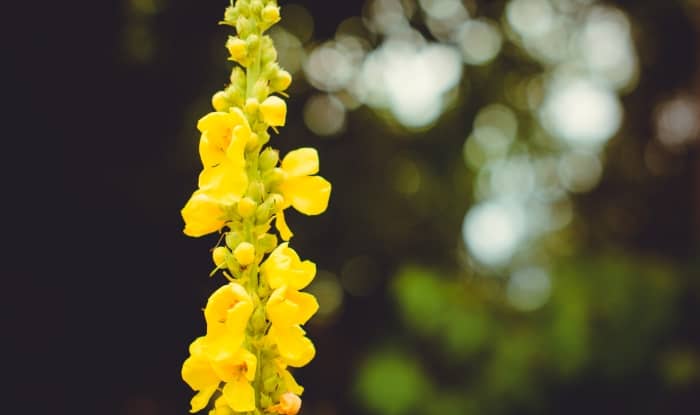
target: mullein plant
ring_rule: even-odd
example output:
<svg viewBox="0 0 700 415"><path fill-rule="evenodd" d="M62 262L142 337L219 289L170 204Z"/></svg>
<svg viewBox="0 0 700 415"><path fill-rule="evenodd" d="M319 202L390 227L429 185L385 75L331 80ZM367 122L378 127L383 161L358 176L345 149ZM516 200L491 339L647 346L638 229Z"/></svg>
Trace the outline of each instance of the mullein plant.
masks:
<svg viewBox="0 0 700 415"><path fill-rule="evenodd" d="M280 160L278 151L268 146L270 131L285 125L286 115L285 91L291 83L291 74L279 67L272 39L263 33L280 20L280 11L276 0L238 0L226 8L222 23L235 29L235 36L229 36L225 46L234 65L228 86L212 96L213 111L201 118L196 126L200 132L199 153L203 167L198 179L198 186L181 211L186 235L194 237L220 233L219 241L212 251L214 268L210 276L220 273L228 281L210 295L203 312L207 333L192 342L181 370L182 378L196 392L191 401L191 413L209 408L209 415L228 415L237 413L294 415L300 411L302 389L289 369L306 366L315 356L315 348L302 327L319 308L314 295L301 291L310 284L316 274L316 265L308 260L302 260L289 243L292 233L285 220L285 209L292 207L305 215L316 215L326 211L332 184L318 175L319 163L317 151L310 147L291 151ZM273 223L283 242L270 230Z"/></svg>

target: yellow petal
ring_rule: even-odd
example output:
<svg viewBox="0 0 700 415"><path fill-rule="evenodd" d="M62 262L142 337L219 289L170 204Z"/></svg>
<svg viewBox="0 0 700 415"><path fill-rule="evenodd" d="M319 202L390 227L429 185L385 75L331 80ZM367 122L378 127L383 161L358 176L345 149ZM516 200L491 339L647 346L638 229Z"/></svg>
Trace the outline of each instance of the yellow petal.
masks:
<svg viewBox="0 0 700 415"><path fill-rule="evenodd" d="M245 349L240 349L239 354L240 354L240 358L243 363L245 368L244 373L245 378L249 381L254 381L257 368L257 359L255 355Z"/></svg>
<svg viewBox="0 0 700 415"><path fill-rule="evenodd" d="M194 353L184 361L181 371L181 375L184 381L194 390L203 390L209 388L218 386L220 380L216 373L211 366L209 360L203 355L196 353ZM190 348L193 350L203 342L205 338L199 337Z"/></svg>
<svg viewBox="0 0 700 415"><path fill-rule="evenodd" d="M184 233L189 236L197 237L220 230L224 226L223 212L219 201L200 189L194 192L191 197L181 211L182 217L185 223Z"/></svg>
<svg viewBox="0 0 700 415"><path fill-rule="evenodd" d="M226 156L232 161L244 165L245 161L244 156L245 147L250 138L251 134L250 128L246 126L239 126L235 127L232 140L226 149Z"/></svg>
<svg viewBox="0 0 700 415"><path fill-rule="evenodd" d="M217 289L210 297L204 310L205 318L207 325L207 333L215 336L225 331L234 334L242 334L247 326L248 320L253 310L252 299L243 286L237 283L232 282Z"/></svg>
<svg viewBox="0 0 700 415"><path fill-rule="evenodd" d="M256 356L244 348L239 347L220 348L218 355L212 359L211 364L214 371L216 372L220 379L226 382L231 382L239 378L245 378L249 380L254 380L257 363Z"/></svg>
<svg viewBox="0 0 700 415"><path fill-rule="evenodd" d="M198 183L200 190L207 193L210 197L217 199L221 204L231 204L237 202L247 190L248 180L244 166L239 164L234 163L225 158L221 163L213 167L206 168L200 173Z"/></svg>
<svg viewBox="0 0 700 415"><path fill-rule="evenodd" d="M331 190L331 184L326 180L319 176L304 176L290 178L286 180L280 185L280 189L285 199L290 201L292 206L298 211L307 215L317 215L325 211L327 207Z"/></svg>
<svg viewBox="0 0 700 415"><path fill-rule="evenodd" d="M286 241L287 241L294 235L288 226L285 219L284 210L280 209L275 215L275 226L279 233L281 238Z"/></svg>
<svg viewBox="0 0 700 415"><path fill-rule="evenodd" d="M315 348L312 342L306 337L303 329L299 326L283 327L278 327L273 324L269 331L269 335L277 345L281 356L288 365L295 367L302 367L309 363L315 355Z"/></svg>
<svg viewBox="0 0 700 415"><path fill-rule="evenodd" d="M206 407L211 397L217 389L218 385L215 385L211 387L200 391L192 398L190 403L191 405L190 413L194 413L199 411Z"/></svg>
<svg viewBox="0 0 700 415"><path fill-rule="evenodd" d="M226 148L230 139L233 128L238 122L236 118L225 112L212 112L202 117L198 122L197 127L200 132L206 133L211 145L222 150Z"/></svg>
<svg viewBox="0 0 700 415"><path fill-rule="evenodd" d="M315 175L319 170L319 158L316 149L312 148L302 148L289 152L283 159L281 167L286 173L293 177Z"/></svg>
<svg viewBox="0 0 700 415"><path fill-rule="evenodd" d="M202 164L204 168L211 167L221 163L225 155L224 151L212 144L205 132L200 138L199 147L199 153Z"/></svg>
<svg viewBox="0 0 700 415"><path fill-rule="evenodd" d="M276 289L284 285L288 285L291 289L300 290L307 286L314 278L316 271L316 265L312 262L307 260L301 261L298 255L293 249L288 247L288 243L286 242L281 244L275 249L261 266L261 271L264 277L272 289Z"/></svg>
<svg viewBox="0 0 700 415"><path fill-rule="evenodd" d="M237 412L247 412L255 410L255 392L252 386L244 378L240 378L232 382L226 384L223 389L223 395L232 409Z"/></svg>
<svg viewBox="0 0 700 415"><path fill-rule="evenodd" d="M273 324L280 327L289 326L306 323L313 314L317 311L319 306L315 297L308 293L301 293L295 290L288 289L287 285L274 290L267 303L266 309L269 319Z"/></svg>

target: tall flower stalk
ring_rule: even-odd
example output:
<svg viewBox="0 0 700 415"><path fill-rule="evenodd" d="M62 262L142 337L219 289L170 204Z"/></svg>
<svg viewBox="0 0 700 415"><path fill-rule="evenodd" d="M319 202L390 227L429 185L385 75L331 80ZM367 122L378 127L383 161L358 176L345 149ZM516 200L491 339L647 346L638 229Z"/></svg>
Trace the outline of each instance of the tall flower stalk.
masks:
<svg viewBox="0 0 700 415"><path fill-rule="evenodd" d="M213 111L202 117L196 126L200 132L199 153L202 163L198 186L181 211L186 236L198 237L219 232L222 236L212 252L214 268L210 275L221 273L228 281L210 296L204 309L206 334L194 340L189 348L190 355L182 365L182 378L196 393L191 401L191 413L210 407L209 415L228 415L236 413L294 415L300 410L303 389L292 376L290 368L306 366L315 356L315 348L302 327L318 309L316 297L302 291L314 278L317 269L313 262L301 259L289 243L292 233L285 221L285 209L292 207L305 215L316 215L326 211L332 185L318 174L319 162L317 151L311 147L291 151L279 161L279 152L267 145L270 140L269 130L284 126L286 118L286 102L281 98L291 82L291 76L277 64L277 54L271 38L263 33L280 20L280 11L276 0L238 0L226 9L222 23L236 29L225 44L234 65L228 86L212 96ZM270 230L273 222L283 242Z"/></svg>

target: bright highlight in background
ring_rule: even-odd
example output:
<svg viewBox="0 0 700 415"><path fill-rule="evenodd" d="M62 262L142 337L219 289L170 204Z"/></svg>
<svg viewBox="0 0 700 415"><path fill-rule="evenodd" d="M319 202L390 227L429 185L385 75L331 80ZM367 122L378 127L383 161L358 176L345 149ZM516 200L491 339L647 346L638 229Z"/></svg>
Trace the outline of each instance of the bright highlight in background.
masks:
<svg viewBox="0 0 700 415"><path fill-rule="evenodd" d="M608 89L584 78L554 81L550 87L550 91L546 98L540 113L543 125L553 135L574 146L591 147L595 148L604 145L618 130L622 121L622 107L616 95Z"/></svg>
<svg viewBox="0 0 700 415"><path fill-rule="evenodd" d="M525 235L525 216L521 207L517 205L498 201L487 201L474 206L467 214L463 223L462 232L464 240L470 252L476 260L486 265L497 266L506 264L515 252Z"/></svg>

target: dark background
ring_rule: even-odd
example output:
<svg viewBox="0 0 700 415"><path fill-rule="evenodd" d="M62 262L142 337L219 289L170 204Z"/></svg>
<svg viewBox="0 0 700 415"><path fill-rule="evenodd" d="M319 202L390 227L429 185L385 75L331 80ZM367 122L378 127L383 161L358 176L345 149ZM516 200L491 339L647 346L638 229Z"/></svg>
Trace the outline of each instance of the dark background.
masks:
<svg viewBox="0 0 700 415"><path fill-rule="evenodd" d="M127 2L21 4L5 15L4 40L10 47L2 65L7 72L5 108L6 222L9 232L3 305L8 305L3 321L9 391L22 413L151 414L185 413L191 393L178 374L190 341L204 331L200 310L206 297L223 280L207 278L214 237L195 239L184 237L179 211L196 184L196 118L208 111L207 99L228 77L222 47L227 31L216 24L227 2L173 1L150 19L156 47L151 59L143 64L127 60L123 51L123 32L128 15ZM443 216L426 218L383 189L384 160L400 149L424 154L426 163L444 167L444 151L423 141L404 141L396 130L384 129L365 108L349 114L348 127L338 140L323 140L313 136L301 122L301 108L307 90L290 98L288 122L275 146L284 151L303 145L318 147L322 158L321 173L335 185L328 212L318 217L291 216L297 251L337 274L348 258L366 254L375 260L376 289L366 297L345 296L342 310L331 323L308 329L319 353L314 361L296 373L305 388L305 411L321 414L364 413L365 407L353 392L356 372L371 350L388 341L411 346L434 370L430 375L448 385L455 376L448 365L432 364L434 345L424 339L416 340L400 319L388 295L391 278L407 260L447 270L456 267L455 240L446 224L459 224L470 200L449 200L451 189L442 189L439 196L451 201ZM572 261L587 265L588 256L613 255L641 265L646 257L659 257L672 271L673 313L648 340L648 357L677 344L698 363L698 261L700 182L697 142L685 153L669 155L671 174L630 179L617 167L650 140L653 103L680 88L697 95L698 9L673 1L620 1L616 4L636 20L642 77L635 91L622 99L627 113L623 134L609 146L605 177L598 188L576 200L588 231ZM571 379L546 378L536 385L546 404L533 407L519 401L483 413L696 413L700 391L697 375L679 386L668 386L655 371L642 367L612 378L601 375L595 363ZM315 20L314 40L329 39L344 17L362 14L362 1L296 1L309 9ZM467 125L475 110L466 106L422 136L439 137L442 148L459 149L464 137L450 139L451 127ZM645 213L627 232L614 232L601 217L609 204ZM614 361L624 358L626 348L606 353L604 341L597 353Z"/></svg>

